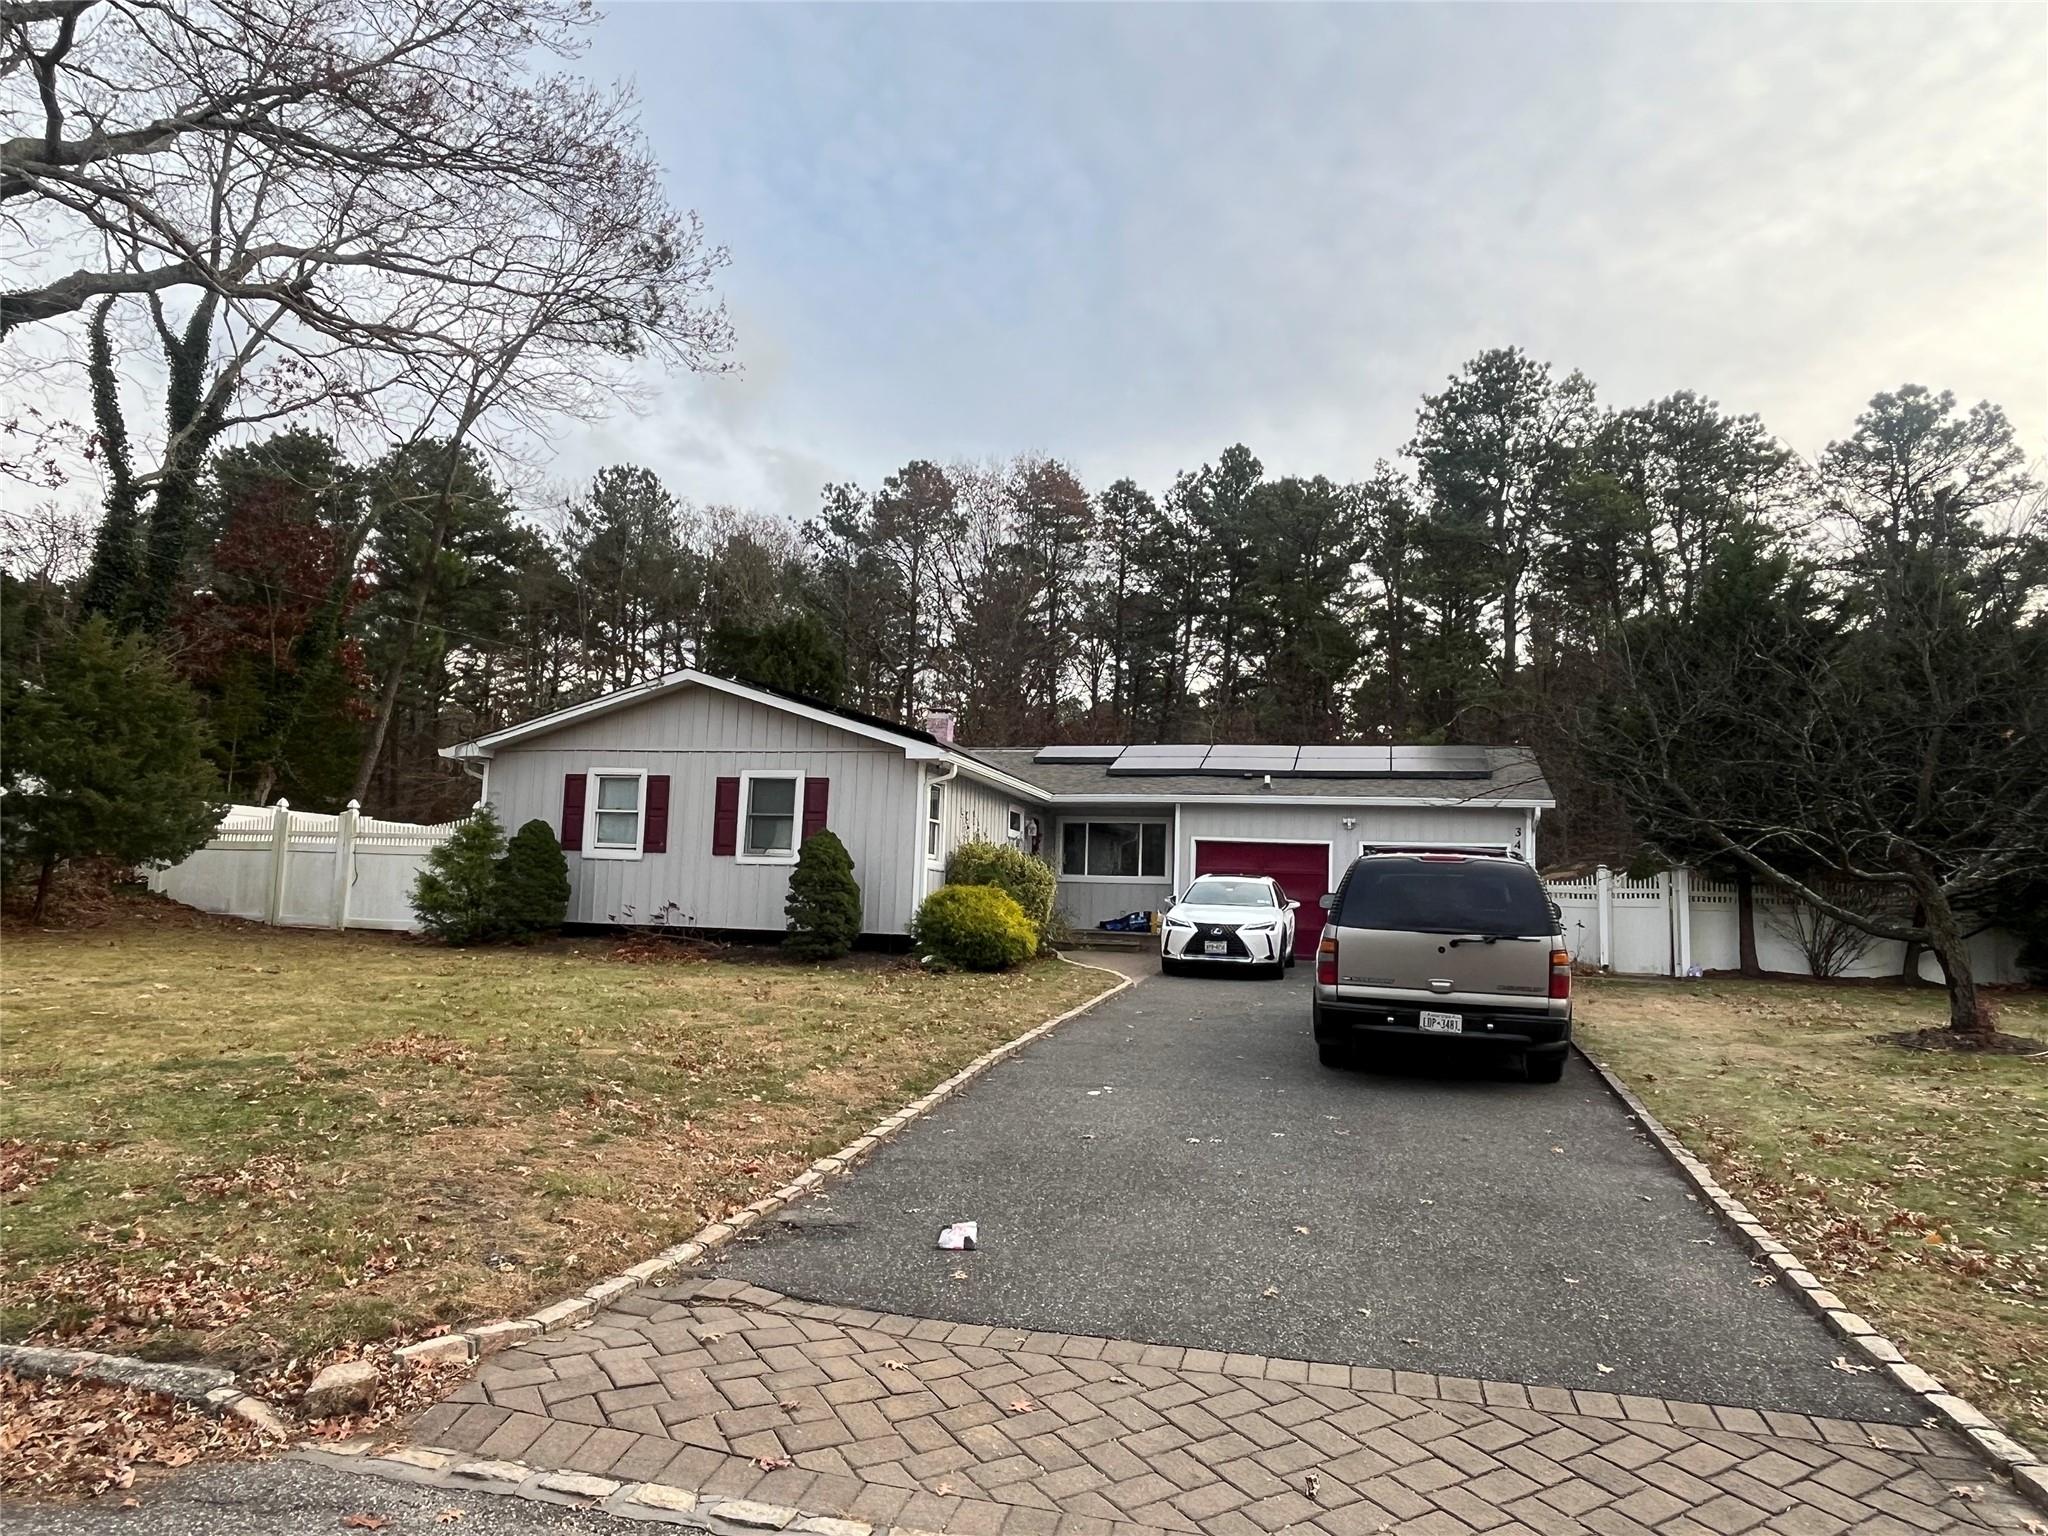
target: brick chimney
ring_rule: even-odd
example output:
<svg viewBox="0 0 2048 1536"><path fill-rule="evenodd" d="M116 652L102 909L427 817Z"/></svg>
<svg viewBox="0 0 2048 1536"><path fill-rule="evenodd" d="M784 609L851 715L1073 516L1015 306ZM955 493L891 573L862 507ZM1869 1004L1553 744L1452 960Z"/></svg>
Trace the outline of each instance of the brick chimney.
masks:
<svg viewBox="0 0 2048 1536"><path fill-rule="evenodd" d="M931 711L925 715L925 730L940 743L949 746L954 745L956 717L951 711Z"/></svg>

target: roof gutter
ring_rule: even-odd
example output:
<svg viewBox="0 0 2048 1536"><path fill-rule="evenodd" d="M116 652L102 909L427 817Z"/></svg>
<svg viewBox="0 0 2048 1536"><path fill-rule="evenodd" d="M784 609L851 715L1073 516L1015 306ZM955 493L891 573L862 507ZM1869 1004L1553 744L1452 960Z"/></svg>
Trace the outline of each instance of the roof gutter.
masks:
<svg viewBox="0 0 2048 1536"><path fill-rule="evenodd" d="M1048 804L1053 803L1058 797L1052 792L974 758L969 754L948 752L943 759L952 770L945 778L933 782L947 782L964 768L969 777L977 778L1021 796Z"/></svg>

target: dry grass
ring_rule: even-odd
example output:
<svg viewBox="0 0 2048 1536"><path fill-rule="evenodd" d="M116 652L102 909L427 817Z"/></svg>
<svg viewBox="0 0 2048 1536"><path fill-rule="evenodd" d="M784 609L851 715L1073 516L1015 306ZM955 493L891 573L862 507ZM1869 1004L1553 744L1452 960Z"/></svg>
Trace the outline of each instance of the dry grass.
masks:
<svg viewBox="0 0 2048 1536"><path fill-rule="evenodd" d="M637 1260L772 1188L998 1042L1103 990L1102 974L1047 961L1006 976L928 975L905 961L864 956L827 968L717 959L625 964L605 941L526 951L453 951L389 936L278 931L231 923L168 921L153 907L81 932L10 931L0 969L0 1336L279 1370L289 1361L536 1304Z"/></svg>
<svg viewBox="0 0 2048 1536"><path fill-rule="evenodd" d="M1813 1271L1924 1366L2039 1448L2048 1447L2048 1058L1903 1051L1882 1037L1942 1022L1943 994L1931 989L1718 981L1657 983L1596 981L1586 984L1578 1012L1581 1043L1621 1074L1666 1124L1810 1264ZM2012 993L2001 999L2001 1027L2015 1034L2048 1037L2048 997Z"/></svg>

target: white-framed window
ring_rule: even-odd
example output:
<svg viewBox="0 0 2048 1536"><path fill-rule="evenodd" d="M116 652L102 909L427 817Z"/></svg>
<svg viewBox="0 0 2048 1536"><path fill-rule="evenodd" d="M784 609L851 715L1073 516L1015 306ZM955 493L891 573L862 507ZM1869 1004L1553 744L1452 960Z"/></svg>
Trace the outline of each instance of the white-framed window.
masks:
<svg viewBox="0 0 2048 1536"><path fill-rule="evenodd" d="M741 775L741 813L736 861L742 863L794 863L797 857L804 792L804 774L792 771L744 771Z"/></svg>
<svg viewBox="0 0 2048 1536"><path fill-rule="evenodd" d="M1021 845L1023 835L1024 813L1021 807L1013 805L1008 808L1007 829L1007 836L1010 843Z"/></svg>
<svg viewBox="0 0 2048 1536"><path fill-rule="evenodd" d="M646 772L638 770L596 768L589 773L582 856L586 858L640 859L643 854L646 813Z"/></svg>
<svg viewBox="0 0 2048 1536"><path fill-rule="evenodd" d="M942 864L944 855L944 783L932 783L927 787L926 852L927 863L934 866Z"/></svg>
<svg viewBox="0 0 2048 1536"><path fill-rule="evenodd" d="M1069 821L1062 823L1061 877L1080 880L1163 880L1167 878L1168 823L1162 821Z"/></svg>

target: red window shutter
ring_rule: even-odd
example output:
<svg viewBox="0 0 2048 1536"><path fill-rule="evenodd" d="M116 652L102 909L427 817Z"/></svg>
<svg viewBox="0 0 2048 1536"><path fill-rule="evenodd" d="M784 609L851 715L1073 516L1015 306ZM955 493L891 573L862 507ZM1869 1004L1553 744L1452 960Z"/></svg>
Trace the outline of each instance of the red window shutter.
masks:
<svg viewBox="0 0 2048 1536"><path fill-rule="evenodd" d="M646 784L646 821L642 846L645 853L665 853L667 849L671 779L669 775L649 775Z"/></svg>
<svg viewBox="0 0 2048 1536"><path fill-rule="evenodd" d="M740 794L740 778L734 777L719 777L716 784L712 852L713 856L732 857L736 852Z"/></svg>
<svg viewBox="0 0 2048 1536"><path fill-rule="evenodd" d="M802 823L802 837L805 839L826 828L829 797L829 778L821 776L810 776L805 779L804 801Z"/></svg>
<svg viewBox="0 0 2048 1536"><path fill-rule="evenodd" d="M587 775L580 773L572 773L565 776L564 785L562 819L560 830L560 845L566 851L581 851L584 827Z"/></svg>

